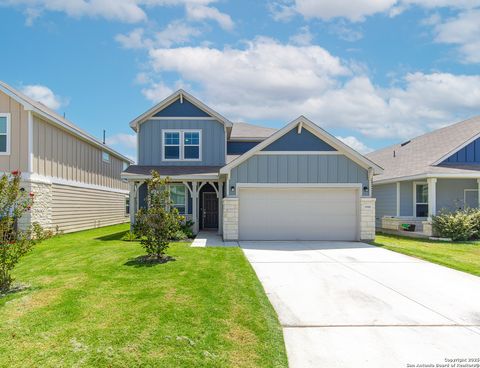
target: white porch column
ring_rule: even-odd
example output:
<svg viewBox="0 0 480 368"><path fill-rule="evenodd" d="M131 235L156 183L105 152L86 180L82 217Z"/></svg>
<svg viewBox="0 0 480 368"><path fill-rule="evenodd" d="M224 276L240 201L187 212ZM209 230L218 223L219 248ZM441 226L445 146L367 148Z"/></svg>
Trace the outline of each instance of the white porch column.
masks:
<svg viewBox="0 0 480 368"><path fill-rule="evenodd" d="M436 215L436 188L437 178L429 178L427 179L428 187L428 217L430 221L432 217Z"/></svg>
<svg viewBox="0 0 480 368"><path fill-rule="evenodd" d="M193 181L195 182L192 182L192 193L191 191L192 199L192 221L194 222L193 229L194 234L197 234L199 230L198 208L198 195L197 182Z"/></svg>
<svg viewBox="0 0 480 368"><path fill-rule="evenodd" d="M218 202L218 234L222 235L223 231L223 184L222 182L218 182L218 190L217 194Z"/></svg>
<svg viewBox="0 0 480 368"><path fill-rule="evenodd" d="M133 226L135 222L135 217L137 208L136 203L136 193L135 182L133 181L129 181L129 198L130 220L131 226Z"/></svg>
<svg viewBox="0 0 480 368"><path fill-rule="evenodd" d="M477 191L478 195L478 208L480 208L480 179L477 179L478 193Z"/></svg>
<svg viewBox="0 0 480 368"><path fill-rule="evenodd" d="M401 204L400 200L401 186L400 188L401 183L399 182L397 182L396 185L396 216L399 217L401 212L400 209L400 204Z"/></svg>

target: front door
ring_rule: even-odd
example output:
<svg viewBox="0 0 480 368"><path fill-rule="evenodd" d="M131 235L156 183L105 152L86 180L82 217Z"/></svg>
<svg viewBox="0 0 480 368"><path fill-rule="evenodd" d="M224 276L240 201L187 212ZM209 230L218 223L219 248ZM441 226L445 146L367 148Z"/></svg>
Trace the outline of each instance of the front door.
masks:
<svg viewBox="0 0 480 368"><path fill-rule="evenodd" d="M203 221L203 229L211 229L218 228L218 199L216 193L206 192L203 195L203 215L202 213Z"/></svg>

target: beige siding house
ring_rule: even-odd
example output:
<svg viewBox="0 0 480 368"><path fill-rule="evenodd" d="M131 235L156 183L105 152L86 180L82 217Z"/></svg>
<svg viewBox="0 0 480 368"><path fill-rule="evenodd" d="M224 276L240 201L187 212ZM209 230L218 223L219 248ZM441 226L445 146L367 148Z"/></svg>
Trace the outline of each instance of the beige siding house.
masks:
<svg viewBox="0 0 480 368"><path fill-rule="evenodd" d="M31 212L22 219L22 227L37 222L47 229L58 229L65 232L69 232L120 223L128 221L127 205L128 195L128 186L120 177L122 171L132 162L126 157L113 150L42 104L31 99L0 81L0 172L6 173L21 170L25 190L35 193L35 204Z"/></svg>

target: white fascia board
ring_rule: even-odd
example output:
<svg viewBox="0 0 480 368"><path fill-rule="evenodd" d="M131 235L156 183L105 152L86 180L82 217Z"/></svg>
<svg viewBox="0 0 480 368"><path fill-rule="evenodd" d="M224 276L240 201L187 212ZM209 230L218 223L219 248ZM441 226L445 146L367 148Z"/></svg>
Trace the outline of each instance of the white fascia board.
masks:
<svg viewBox="0 0 480 368"><path fill-rule="evenodd" d="M224 124L227 128L231 128L233 125L233 123L223 116L210 108L202 102L193 96L181 89L178 90L159 103L147 111L130 122L130 127L135 131L137 131L140 124L147 120L153 115L157 112L161 110L174 102L180 98L185 98L194 105L198 108ZM189 119L186 116L185 119Z"/></svg>
<svg viewBox="0 0 480 368"><path fill-rule="evenodd" d="M478 173L457 173L459 174L451 173L437 173L421 174L388 179L382 180L374 181L373 185L393 183L398 182L416 180L425 180L430 178L449 179L476 179L480 178L480 172Z"/></svg>
<svg viewBox="0 0 480 368"><path fill-rule="evenodd" d="M301 123L304 128L336 149L341 152L361 166L367 169L372 168L375 174L379 174L383 172L382 168L374 163L370 160L357 152L315 124L304 116L301 116L294 120L281 129L276 132L253 148L237 158L225 166L220 171L220 173L225 174L229 173L231 169L237 166L265 148L272 143L277 140L296 127ZM296 152L292 151L293 155Z"/></svg>
<svg viewBox="0 0 480 368"><path fill-rule="evenodd" d="M179 175L175 176L169 175L160 175L161 178L168 178L173 181L181 180L196 181L203 181L214 180L216 181L220 179L219 175L211 174L213 175L205 175L200 174L196 175ZM149 175L132 174L126 173L122 173L121 176L122 179L131 180L144 180L149 179L153 176Z"/></svg>

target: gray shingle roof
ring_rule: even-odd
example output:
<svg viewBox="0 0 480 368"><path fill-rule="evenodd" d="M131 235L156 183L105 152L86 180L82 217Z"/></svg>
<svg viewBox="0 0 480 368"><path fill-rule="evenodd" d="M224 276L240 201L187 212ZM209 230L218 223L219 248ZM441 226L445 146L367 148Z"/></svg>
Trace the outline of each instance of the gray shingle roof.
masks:
<svg viewBox="0 0 480 368"><path fill-rule="evenodd" d="M233 123L232 132L231 130L230 140L241 139L245 140L249 138L256 139L264 139L268 137L277 131L277 129L273 128L264 127L250 124L242 122Z"/></svg>
<svg viewBox="0 0 480 368"><path fill-rule="evenodd" d="M440 174L480 174L480 166L470 165L440 165L434 166L433 164L449 153L453 153L468 141L480 134L480 117L475 117L470 119L457 123L411 139L409 143L404 145L397 144L378 150L366 155L370 159L379 165L384 168L384 173L373 178L375 182L417 175Z"/></svg>

